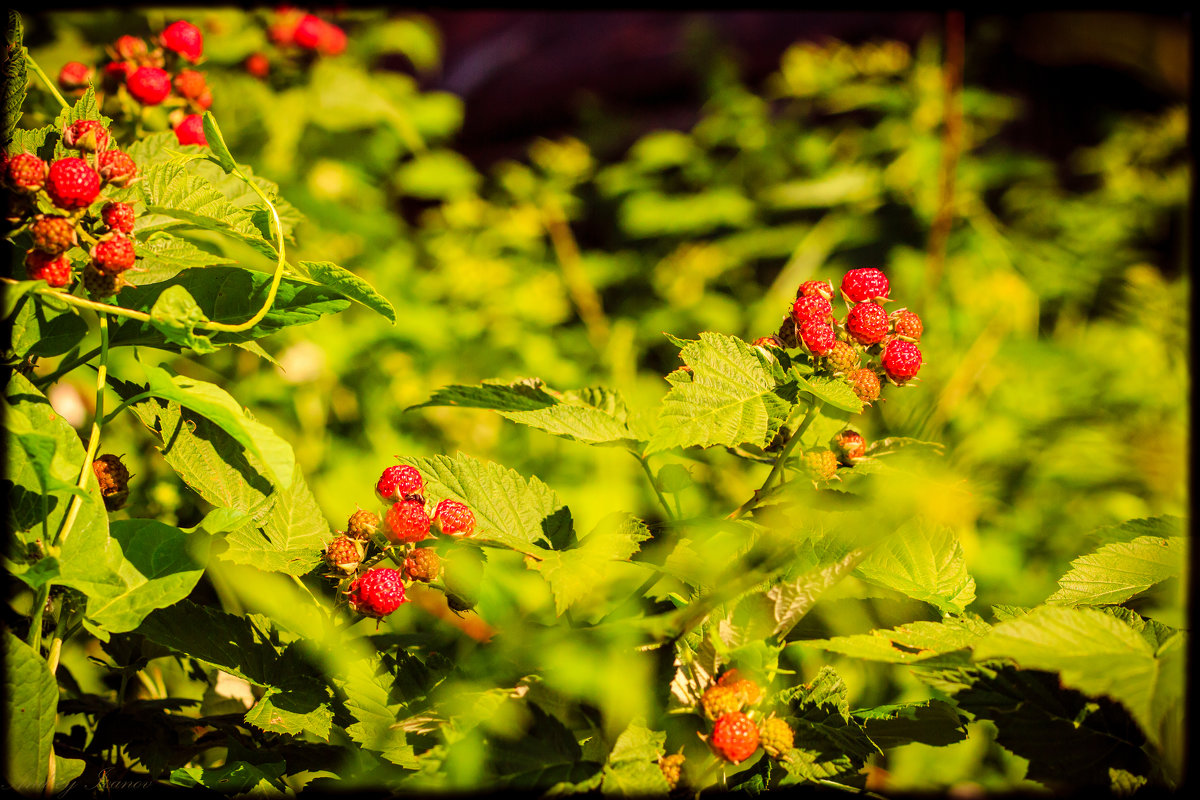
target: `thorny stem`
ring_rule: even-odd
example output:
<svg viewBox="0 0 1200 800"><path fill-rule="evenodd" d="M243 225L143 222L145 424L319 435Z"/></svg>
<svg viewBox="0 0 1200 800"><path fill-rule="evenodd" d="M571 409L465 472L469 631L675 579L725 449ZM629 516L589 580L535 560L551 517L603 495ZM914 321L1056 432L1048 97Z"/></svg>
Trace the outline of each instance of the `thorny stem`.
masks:
<svg viewBox="0 0 1200 800"><path fill-rule="evenodd" d="M59 92L53 81L52 82L25 48L24 55L27 64L40 78L50 92L64 109L70 108L70 105Z"/></svg>
<svg viewBox="0 0 1200 800"><path fill-rule="evenodd" d="M728 516L727 519L738 519L751 510L767 491L776 477L781 475L785 463L791 452L799 442L803 434L815 418L823 405L822 401L814 399L812 404L799 426L789 439L777 458L765 480L749 499Z"/></svg>
<svg viewBox="0 0 1200 800"><path fill-rule="evenodd" d="M636 458L646 474L650 484L656 495L668 519L673 520L677 519L676 515L672 513L664 496L658 486L655 477L650 469L648 465L648 458L634 451L628 451Z"/></svg>
<svg viewBox="0 0 1200 800"><path fill-rule="evenodd" d="M542 206L543 221L563 274L564 281L574 304L585 326L590 341L597 351L603 351L608 342L609 326L599 295L588 279L582 265L582 261L577 243L561 208L555 199L547 199Z"/></svg>

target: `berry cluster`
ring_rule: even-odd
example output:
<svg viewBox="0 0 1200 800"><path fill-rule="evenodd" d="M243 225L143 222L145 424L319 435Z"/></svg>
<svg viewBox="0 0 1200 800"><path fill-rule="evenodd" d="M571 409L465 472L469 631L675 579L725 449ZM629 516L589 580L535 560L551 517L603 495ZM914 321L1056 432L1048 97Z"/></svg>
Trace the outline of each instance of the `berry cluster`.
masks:
<svg viewBox="0 0 1200 800"><path fill-rule="evenodd" d="M787 722L773 714L765 715L758 708L764 696L762 689L753 679L745 677L736 669L730 669L705 691L700 700L700 711L712 724L712 730L707 738L709 746L720 759L736 764L748 759L760 748L772 758L783 759L792 748L794 734ZM660 767L670 783L671 779L667 768L660 760ZM678 779L678 763L674 767Z"/></svg>
<svg viewBox="0 0 1200 800"><path fill-rule="evenodd" d="M325 563L335 571L330 576L342 582L350 607L362 615L382 619L406 602L405 585L414 581L428 583L435 581L441 572L440 558L434 549L416 546L435 530L444 535L471 535L475 529L474 513L465 504L449 499L441 500L430 517L426 509L424 480L418 470L405 464L385 468L375 485L375 494L383 504L383 516L359 507L349 518L344 531L327 544L324 553ZM390 558L400 569L375 565L385 558Z"/></svg>
<svg viewBox="0 0 1200 800"><path fill-rule="evenodd" d="M131 205L108 201L99 210L98 219L91 209L105 186L126 187L138 176L135 162L122 150L110 149L112 141L108 130L98 121L80 119L61 131L61 142L66 148L77 151L80 155L57 158L49 164L30 152L0 157L0 180L13 194L9 220L17 226L14 233L27 232L33 245L26 253L24 261L29 280L45 280L51 287L62 288L71 285L73 264L67 252L84 240L89 246L90 259L83 270L83 282L93 299L112 297L125 285L123 274L134 266L136 255L132 236L135 214ZM56 208L57 213L41 213L38 202L44 199Z"/></svg>
<svg viewBox="0 0 1200 800"><path fill-rule="evenodd" d="M211 106L213 98L204 74L192 68L203 57L203 34L197 26L185 20L177 20L149 42L141 37L126 35L120 37L107 49L110 60L103 66L101 90L117 96L116 109L125 108L132 102L136 114L148 107L161 105L171 109L169 119L180 144L206 145L201 114ZM79 62L68 62L59 72L58 83L65 91L81 94L92 81L94 70ZM112 103L105 110L114 108Z"/></svg>
<svg viewBox="0 0 1200 800"><path fill-rule="evenodd" d="M305 62L317 57L330 57L339 55L345 51L347 42L346 34L341 27L314 15L294 8L279 7L268 27L268 37L276 49L274 59L276 63L282 62L292 68L299 62ZM255 52L243 62L244 69L253 76L265 81L272 72L272 58L262 52Z"/></svg>

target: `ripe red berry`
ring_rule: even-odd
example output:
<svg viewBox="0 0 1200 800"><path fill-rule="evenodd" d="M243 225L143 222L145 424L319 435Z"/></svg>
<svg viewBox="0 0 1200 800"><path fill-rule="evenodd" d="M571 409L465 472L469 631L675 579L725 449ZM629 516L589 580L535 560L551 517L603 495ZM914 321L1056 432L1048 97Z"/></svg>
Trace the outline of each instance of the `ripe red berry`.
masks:
<svg viewBox="0 0 1200 800"><path fill-rule="evenodd" d="M203 52L203 37L199 28L187 21L181 20L173 23L163 31L160 38L164 47L180 54L189 61L194 63L199 60Z"/></svg>
<svg viewBox="0 0 1200 800"><path fill-rule="evenodd" d="M102 207L101 216L104 223L111 231L127 234L132 233L135 221L135 214L132 206L128 204L119 202L109 202Z"/></svg>
<svg viewBox="0 0 1200 800"><path fill-rule="evenodd" d="M895 334L918 342L923 332L923 323L920 317L916 313L906 309L901 309L891 314Z"/></svg>
<svg viewBox="0 0 1200 800"><path fill-rule="evenodd" d="M331 541L326 547L324 553L324 559L329 566L349 573L355 571L362 560L362 553L357 542L348 536L342 535Z"/></svg>
<svg viewBox="0 0 1200 800"><path fill-rule="evenodd" d="M376 568L368 571L351 583L349 590L349 603L354 610L366 616L381 618L390 614L407 601L402 577L397 570L389 568Z"/></svg>
<svg viewBox="0 0 1200 800"><path fill-rule="evenodd" d="M104 454L95 459L92 465L104 502L106 509L110 511L117 510L123 506L129 494L128 485L130 475L127 469L118 456L110 454Z"/></svg>
<svg viewBox="0 0 1200 800"><path fill-rule="evenodd" d="M82 158L66 157L53 162L48 170L45 188L52 202L60 208L71 210L88 207L99 194L101 181L99 175Z"/></svg>
<svg viewBox="0 0 1200 800"><path fill-rule="evenodd" d="M65 255L53 255L37 249L32 249L26 252L25 263L28 280L44 280L50 287L61 288L69 285L71 277L71 263Z"/></svg>
<svg viewBox="0 0 1200 800"><path fill-rule="evenodd" d="M871 302L862 302L851 308L846 320L846 328L854 338L862 344L867 345L876 343L882 340L888 331L888 315L885 309L881 306Z"/></svg>
<svg viewBox="0 0 1200 800"><path fill-rule="evenodd" d="M371 538L378 529L380 522L379 516L365 509L359 509L351 515L348 521L346 533L353 538L363 540Z"/></svg>
<svg viewBox="0 0 1200 800"><path fill-rule="evenodd" d="M125 236L119 233L109 233L100 239L91 251L91 263L96 270L109 275L118 275L134 266L135 260L135 254L133 242Z"/></svg>
<svg viewBox="0 0 1200 800"><path fill-rule="evenodd" d="M190 100L194 100L200 97L205 91L207 86L204 74L195 70L183 69L176 76L173 83L175 90L183 97Z"/></svg>
<svg viewBox="0 0 1200 800"><path fill-rule="evenodd" d="M109 133L100 122L93 120L78 120L63 130L62 141L65 147L88 152L94 152L107 150L110 139Z"/></svg>
<svg viewBox="0 0 1200 800"><path fill-rule="evenodd" d="M710 740L710 744L719 757L734 763L738 763L750 757L759 745L759 734L757 728L751 719L743 712L732 712L716 720Z"/></svg>
<svg viewBox="0 0 1200 800"><path fill-rule="evenodd" d="M162 102L171 92L171 80L169 75L165 70L155 67L139 67L130 74L126 81L126 85L131 95L141 103L147 105L156 105Z"/></svg>
<svg viewBox="0 0 1200 800"><path fill-rule="evenodd" d="M382 501L387 503L413 496L421 496L424 491L424 483L419 471L408 465L394 465L385 469L376 484L376 492Z"/></svg>
<svg viewBox="0 0 1200 800"><path fill-rule="evenodd" d="M77 243L76 227L69 219L59 216L40 216L31 223L29 231L35 247L42 252L52 255L58 255L68 250Z"/></svg>
<svg viewBox="0 0 1200 800"><path fill-rule="evenodd" d="M270 62L264 54L256 52L245 59L244 66L247 72L254 77L261 79L265 79L269 73L270 69Z"/></svg>
<svg viewBox="0 0 1200 800"><path fill-rule="evenodd" d="M434 517L438 522L442 533L448 535L469 535L473 533L475 528L475 519L472 511L465 504L449 499L445 499L440 502L435 510Z"/></svg>
<svg viewBox="0 0 1200 800"><path fill-rule="evenodd" d="M34 155L26 153L20 153L11 157L8 161L5 177L10 188L23 192L34 193L43 188L47 177L48 167L43 160Z"/></svg>
<svg viewBox="0 0 1200 800"><path fill-rule="evenodd" d="M855 431L847 429L834 436L834 443L840 453L842 461L850 463L865 456L866 446L865 440L861 434Z"/></svg>
<svg viewBox="0 0 1200 800"><path fill-rule="evenodd" d="M317 46L318 52L326 56L335 56L341 54L346 48L347 37L343 30L338 26L331 23L326 23L320 39Z"/></svg>
<svg viewBox="0 0 1200 800"><path fill-rule="evenodd" d="M875 298L887 298L889 290L889 281L882 271L872 268L863 268L849 271L845 274L841 286L841 293L852 302L860 302Z"/></svg>
<svg viewBox="0 0 1200 800"><path fill-rule="evenodd" d="M315 50L321 42L324 35L326 23L319 18L311 14L307 14L299 20L293 31L292 36L294 43L306 49Z"/></svg>
<svg viewBox="0 0 1200 800"><path fill-rule="evenodd" d="M411 581L429 582L437 578L440 572L440 557L432 548L417 548L406 556L403 565L403 575Z"/></svg>
<svg viewBox="0 0 1200 800"><path fill-rule="evenodd" d="M399 543L410 543L420 541L428 537L431 525L431 519L425 511L423 503L415 500L402 500L393 504L386 514L385 521L385 530L390 539Z"/></svg>
<svg viewBox="0 0 1200 800"><path fill-rule="evenodd" d="M173 130L180 145L193 145L208 146L203 125L203 118L197 114L192 114L185 117Z"/></svg>
<svg viewBox="0 0 1200 800"><path fill-rule="evenodd" d="M792 315L798 326L809 320L817 320L821 322L827 322L832 315L832 306L828 299L819 295L802 295L793 303Z"/></svg>
<svg viewBox="0 0 1200 800"><path fill-rule="evenodd" d="M837 340L835 331L828 323L820 319L809 319L798 325L799 334L806 348L815 355L828 355L832 350Z"/></svg>
<svg viewBox="0 0 1200 800"><path fill-rule="evenodd" d="M98 160L100 177L106 182L118 187L127 186L135 177L137 173L137 167L132 158L122 151L118 150L108 150L98 154Z"/></svg>
<svg viewBox="0 0 1200 800"><path fill-rule="evenodd" d="M922 364L922 357L920 349L914 343L901 339L896 338L889 341L883 352L882 357L883 366L889 377L898 384L902 384L916 375Z"/></svg>
<svg viewBox="0 0 1200 800"><path fill-rule="evenodd" d="M85 89L91 80L92 72L91 68L79 62L72 61L65 64L61 69L57 79L59 86L65 90Z"/></svg>
<svg viewBox="0 0 1200 800"><path fill-rule="evenodd" d="M869 367L862 367L850 373L847 377L859 399L865 403L872 402L879 398L881 388L878 374Z"/></svg>
<svg viewBox="0 0 1200 800"><path fill-rule="evenodd" d="M114 49L120 59L124 61L135 61L148 55L148 45L142 38L130 35L123 35L118 38L114 44Z"/></svg>
<svg viewBox="0 0 1200 800"><path fill-rule="evenodd" d="M816 296L823 297L828 300L832 300L833 292L832 284L828 281L822 281L810 280L802 283L798 288L796 297L799 298L803 296Z"/></svg>

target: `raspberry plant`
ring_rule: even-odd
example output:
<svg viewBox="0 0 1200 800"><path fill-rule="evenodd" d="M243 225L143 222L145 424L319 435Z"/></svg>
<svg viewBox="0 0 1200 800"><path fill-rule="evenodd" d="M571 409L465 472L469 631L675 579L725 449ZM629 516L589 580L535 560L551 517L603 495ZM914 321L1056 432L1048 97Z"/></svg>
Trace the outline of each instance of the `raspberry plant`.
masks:
<svg viewBox="0 0 1200 800"><path fill-rule="evenodd" d="M940 294L919 292L912 257L808 259L809 248L842 234L855 253L870 235L856 194L812 231L795 221L721 238L756 215L776 219L804 189L805 170L774 186L696 188L695 181L773 178L795 157L816 174L830 148L820 133L763 125L758 98L731 86L692 133L648 135L623 162L599 170L581 141L537 142L527 164L503 164L487 184L445 146L456 122L451 101L368 65L397 40L421 69L420 23L323 18L286 8L248 16L239 41L222 49L221 27L168 18L106 44L107 58L61 65L62 110L44 110L52 91L30 90L29 115L48 124L17 128L26 68L18 18L11 18L5 134L6 180L17 202L6 232L18 256L6 306L11 519L5 566L18 588L6 620L6 663L17 689L5 702L6 727L37 747L6 752L6 780L29 795L107 776L237 793L383 786L395 792L489 788L644 795L723 788L753 792L799 784L875 790L908 753L992 743L1029 760L1028 777L1050 786L1174 786L1181 772L1178 715L1186 634L1142 612L1141 593L1183 574L1186 542L1179 520L1163 515L1101 530L1048 596L982 612L967 565L974 525L929 500L960 494L940 465L972 455L882 430L925 431L900 415L942 420L993 345L990 297L1023 297L1001 278L985 288L976 271L989 249L954 264L966 277ZM930 64L891 47L797 48L784 57L774 97L834 115L904 86L927 110ZM631 256L594 251L572 239L583 196L596 191L620 206L620 226L653 261L631 312L611 306ZM296 377L297 328L313 321L315 341L345 344L335 384ZM92 377L95 400L79 436L49 402L56 389ZM738 248L792 259L769 290L724 264ZM296 417L248 371L229 366L274 357L296 397ZM312 248L355 254L355 236L381 290L332 262L297 259ZM376 184L433 205L417 223L386 215ZM95 197L86 178L44 188L53 165L73 158L100 177ZM702 285L721 281L732 297L770 308L745 326L730 322L729 298ZM653 381L632 381L621 365L635 344L651 354ZM907 165L900 158L861 185L872 203ZM631 321L649 307L684 309L647 335ZM403 333L365 334L364 308L399 323ZM312 422L302 399L325 395L338 411ZM1055 398L1078 363L1048 369ZM539 358L513 359L525 339L546 344ZM1087 290L1065 279L1058 300L1068 306ZM708 169L736 143L736 169ZM306 228L286 196L317 213ZM831 75L864 92L852 104ZM747 197L776 206L738 213ZM346 436L354 412L369 434ZM920 145L924 114L908 114ZM849 625L847 607L873 621ZM127 430L135 445L109 446Z"/></svg>

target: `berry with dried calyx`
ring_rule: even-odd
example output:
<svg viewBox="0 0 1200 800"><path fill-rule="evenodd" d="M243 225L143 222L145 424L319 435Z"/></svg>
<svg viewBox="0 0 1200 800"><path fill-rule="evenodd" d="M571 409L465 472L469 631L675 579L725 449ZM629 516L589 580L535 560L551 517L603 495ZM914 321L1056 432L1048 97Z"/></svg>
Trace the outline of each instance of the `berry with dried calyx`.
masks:
<svg viewBox="0 0 1200 800"><path fill-rule="evenodd" d="M18 153L8 159L5 174L8 186L13 189L20 192L35 193L43 188L47 179L48 167L44 161L36 156L28 153Z"/></svg>
<svg viewBox="0 0 1200 800"><path fill-rule="evenodd" d="M658 765L667 783L670 790L674 791L678 786L682 776L682 768L685 761L685 756L681 753L668 755L659 758Z"/></svg>
<svg viewBox="0 0 1200 800"><path fill-rule="evenodd" d="M107 150L110 139L109 133L99 121L85 119L76 121L64 129L62 136L62 142L65 147L86 152L94 152Z"/></svg>
<svg viewBox="0 0 1200 800"><path fill-rule="evenodd" d="M430 582L437 578L441 570L441 561L436 551L427 547L415 549L406 556L403 565L403 575L411 581Z"/></svg>
<svg viewBox="0 0 1200 800"><path fill-rule="evenodd" d="M901 385L915 376L922 366L922 357L920 349L914 343L898 338L893 338L885 347L882 356L883 366L889 378L894 382Z"/></svg>
<svg viewBox="0 0 1200 800"><path fill-rule="evenodd" d="M349 605L356 611L366 616L381 618L390 614L407 601L402 577L398 571L391 568L382 567L369 570L351 583L348 592Z"/></svg>
<svg viewBox="0 0 1200 800"><path fill-rule="evenodd" d="M173 128L178 141L180 145L193 145L208 146L203 124L203 118L197 114L192 114L185 117L179 124Z"/></svg>
<svg viewBox="0 0 1200 800"><path fill-rule="evenodd" d="M415 500L402 500L393 504L385 516L385 532L389 539L398 543L411 543L423 540L428 537L431 525L431 520L424 508L423 503Z"/></svg>
<svg viewBox="0 0 1200 800"><path fill-rule="evenodd" d="M716 720L709 743L718 756L733 763L738 763L750 757L758 749L759 737L757 728L752 720L743 712L733 712Z"/></svg>
<svg viewBox="0 0 1200 800"><path fill-rule="evenodd" d="M203 73L195 70L183 69L176 76L173 82L174 87L180 96L190 100L195 100L201 97L207 89L206 79Z"/></svg>
<svg viewBox="0 0 1200 800"><path fill-rule="evenodd" d="M923 331L923 323L919 315L907 309L900 309L890 315L894 332L897 336L914 341L919 341Z"/></svg>
<svg viewBox="0 0 1200 800"><path fill-rule="evenodd" d="M446 499L437 504L433 518L437 521L442 533L448 535L471 535L475 529L475 518L473 513L467 505L457 501Z"/></svg>
<svg viewBox="0 0 1200 800"><path fill-rule="evenodd" d="M119 150L108 150L100 153L98 157L99 173L102 180L117 187L125 187L133 181L137 174L137 167L133 159L124 152Z"/></svg>
<svg viewBox="0 0 1200 800"><path fill-rule="evenodd" d="M93 72L91 68L79 62L72 61L65 64L60 70L57 80L60 87L65 90L86 89L90 82Z"/></svg>
<svg viewBox="0 0 1200 800"><path fill-rule="evenodd" d="M833 296L833 288L831 282L825 281L810 280L801 283L797 291L797 298L804 296L817 296L825 298L827 300L831 300Z"/></svg>
<svg viewBox="0 0 1200 800"><path fill-rule="evenodd" d="M101 208L101 217L105 225L112 231L128 234L132 233L135 221L135 215L133 207L129 204L118 202L108 202Z"/></svg>
<svg viewBox="0 0 1200 800"><path fill-rule="evenodd" d="M841 293L848 300L856 303L874 299L888 300L889 283L885 274L880 270L873 268L863 268L848 271L844 276L841 286Z"/></svg>
<svg viewBox="0 0 1200 800"><path fill-rule="evenodd" d="M740 711L743 705L743 699L737 690L730 686L713 685L706 690L701 697L700 703L706 717L711 720L715 720L728 714Z"/></svg>
<svg viewBox="0 0 1200 800"><path fill-rule="evenodd" d="M68 286L71 280L71 263L65 255L53 255L37 249L32 249L26 252L25 260L26 272L29 280L44 280L50 287L61 288Z"/></svg>
<svg viewBox="0 0 1200 800"><path fill-rule="evenodd" d="M379 528L380 518L372 512L360 508L349 517L346 533L353 538L363 540L371 538Z"/></svg>
<svg viewBox="0 0 1200 800"><path fill-rule="evenodd" d="M347 573L353 573L361 562L363 556L360 544L354 539L343 534L331 541L326 547L324 553L324 559L329 566Z"/></svg>
<svg viewBox="0 0 1200 800"><path fill-rule="evenodd" d="M798 325L799 336L806 348L815 355L823 356L831 353L836 342L836 331L826 322L819 319L809 319Z"/></svg>
<svg viewBox="0 0 1200 800"><path fill-rule="evenodd" d="M104 454L94 460L92 466L106 509L112 511L120 509L128 499L130 473L118 456L110 454Z"/></svg>
<svg viewBox="0 0 1200 800"><path fill-rule="evenodd" d="M859 364L861 358L858 350L852 345L847 342L839 340L834 345L831 351L826 357L834 372L849 373Z"/></svg>
<svg viewBox="0 0 1200 800"><path fill-rule="evenodd" d="M395 465L385 468L376 484L375 491L382 501L386 503L413 497L422 497L424 490L424 482L418 470L408 465Z"/></svg>
<svg viewBox="0 0 1200 800"><path fill-rule="evenodd" d="M836 476L837 464L837 458L833 451L826 449L813 449L805 452L801 457L801 463L806 474L815 482L825 482L831 480Z"/></svg>
<svg viewBox="0 0 1200 800"><path fill-rule="evenodd" d="M134 266L136 258L133 241L121 233L113 232L103 236L91 250L91 262L93 267L100 272L111 275L118 275Z"/></svg>
<svg viewBox="0 0 1200 800"><path fill-rule="evenodd" d="M851 372L847 377L858 398L865 403L870 403L879 398L881 386L878 374L869 367L862 367Z"/></svg>
<svg viewBox="0 0 1200 800"><path fill-rule="evenodd" d="M65 252L78 243L75 225L66 217L50 215L37 217L30 225L29 232L36 249L50 255L57 255Z"/></svg>
<svg viewBox="0 0 1200 800"><path fill-rule="evenodd" d="M805 295L796 299L793 305L792 316L798 325L803 325L806 321L815 320L826 324L832 316L832 305L828 299L820 295Z"/></svg>
<svg viewBox="0 0 1200 800"><path fill-rule="evenodd" d="M834 436L834 443L844 463L851 464L855 461L864 457L866 449L866 442L862 435L856 431L847 429Z"/></svg>
<svg viewBox="0 0 1200 800"><path fill-rule="evenodd" d="M130 94L143 105L157 105L163 102L171 92L171 80L169 75L165 70L155 67L139 67L130 74L126 80L126 86Z"/></svg>
<svg viewBox="0 0 1200 800"><path fill-rule="evenodd" d="M179 20L173 23L162 32L160 40L164 47L179 54L194 64L203 54L203 38L201 30L191 23L183 20Z"/></svg>
<svg viewBox="0 0 1200 800"><path fill-rule="evenodd" d="M99 271L89 264L83 271L82 275L84 287L92 298L99 300L111 297L118 293L126 284L122 274L115 275Z"/></svg>
<svg viewBox="0 0 1200 800"><path fill-rule="evenodd" d="M888 332L888 314L883 307L872 302L861 302L854 306L848 314L845 325L848 332L861 344L868 345L880 342Z"/></svg>
<svg viewBox="0 0 1200 800"><path fill-rule="evenodd" d="M784 720L778 717L772 716L763 721L759 729L759 742L765 752L772 758L778 759L785 755L792 749L794 741L794 731Z"/></svg>
<svg viewBox="0 0 1200 800"><path fill-rule="evenodd" d="M51 200L57 207L69 210L84 208L91 204L99 194L101 183L100 176L82 158L67 157L56 160L50 166L47 174L45 189Z"/></svg>

